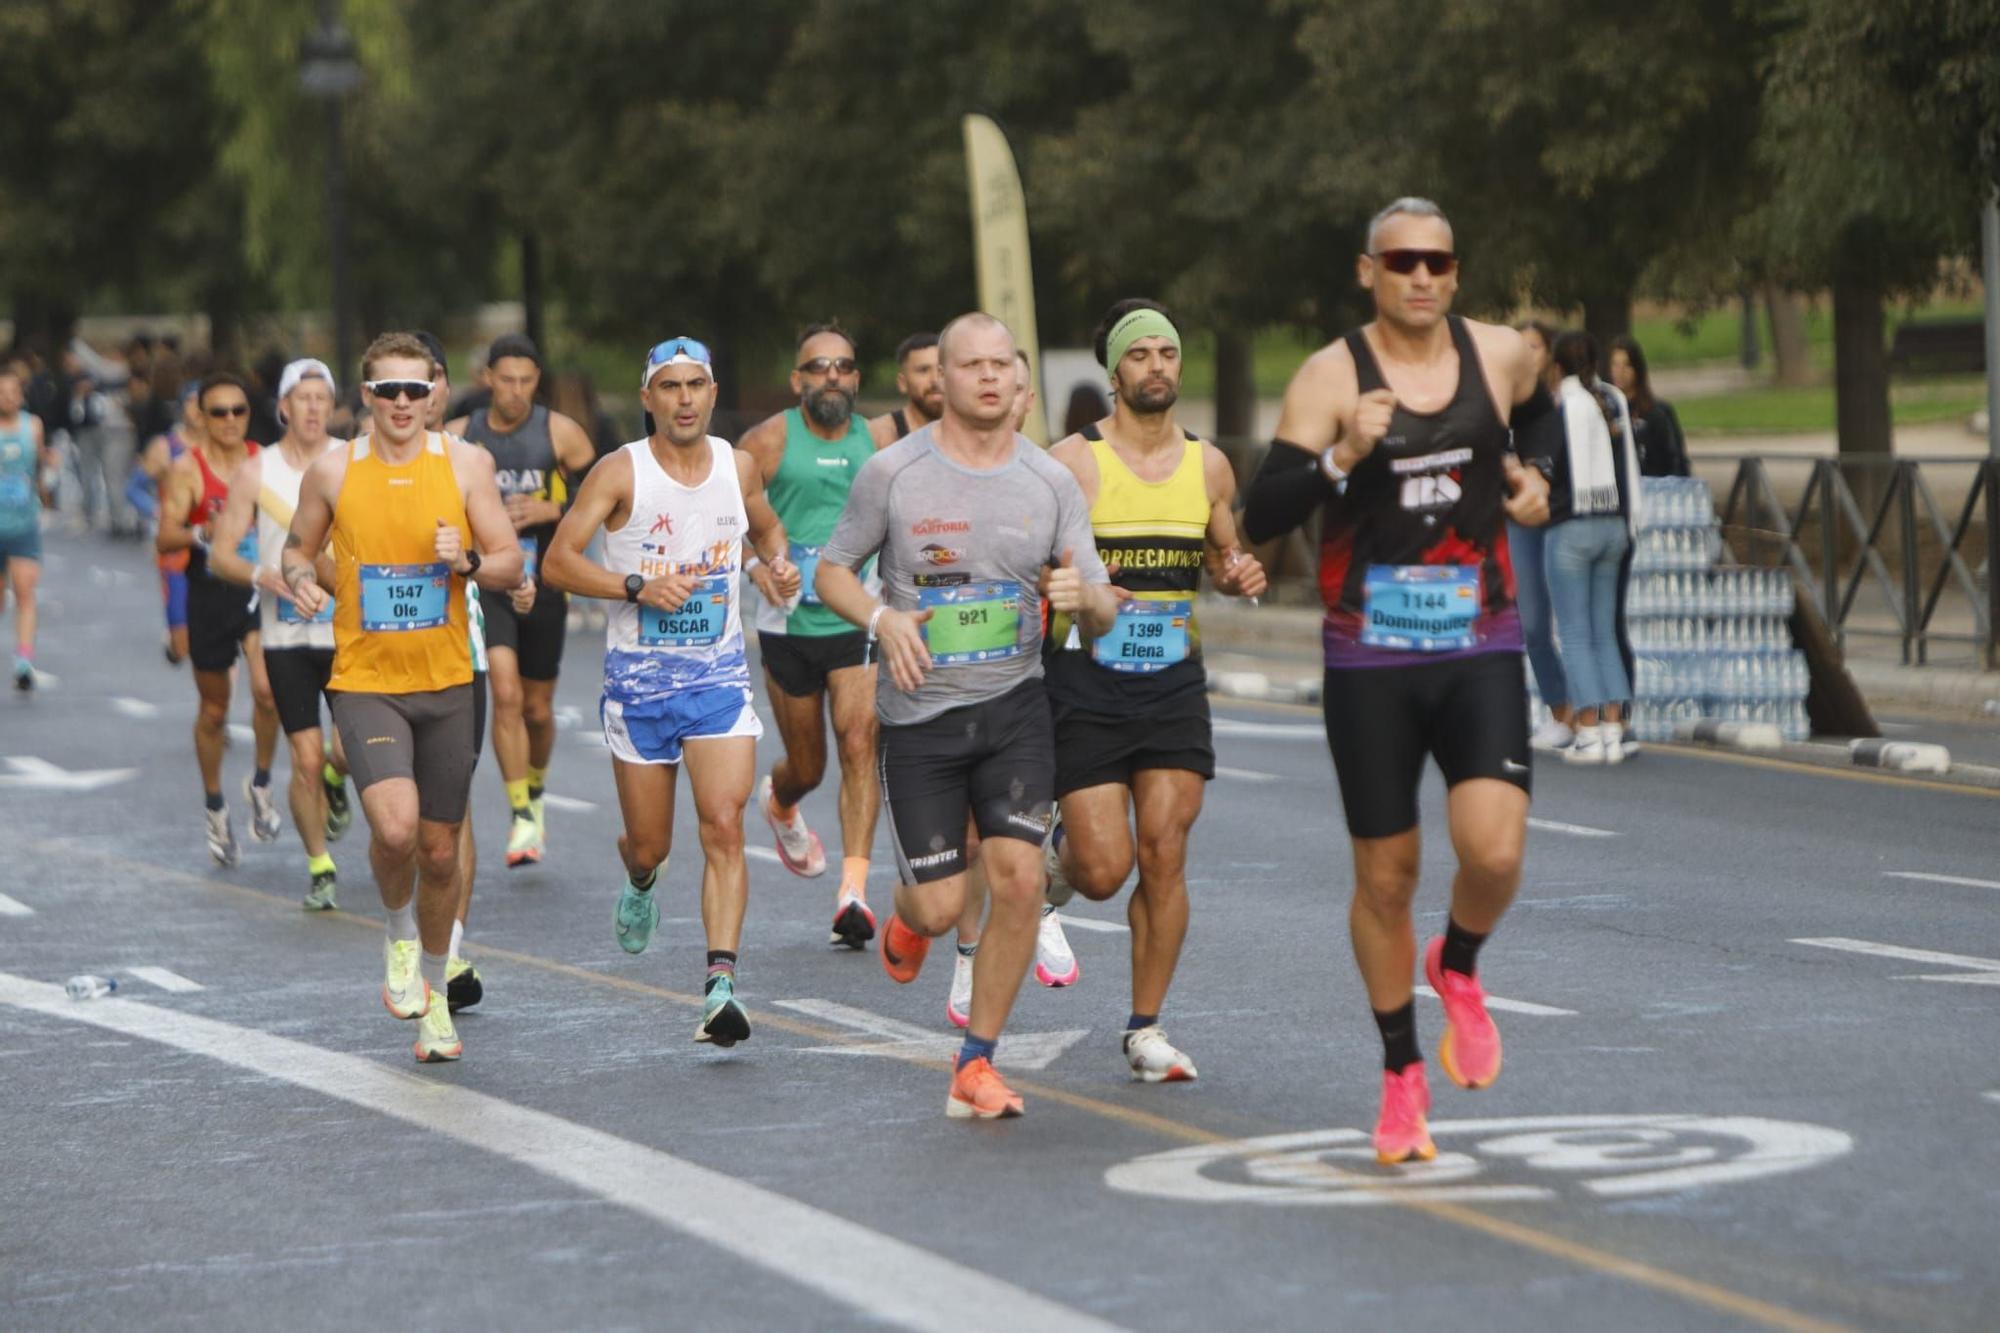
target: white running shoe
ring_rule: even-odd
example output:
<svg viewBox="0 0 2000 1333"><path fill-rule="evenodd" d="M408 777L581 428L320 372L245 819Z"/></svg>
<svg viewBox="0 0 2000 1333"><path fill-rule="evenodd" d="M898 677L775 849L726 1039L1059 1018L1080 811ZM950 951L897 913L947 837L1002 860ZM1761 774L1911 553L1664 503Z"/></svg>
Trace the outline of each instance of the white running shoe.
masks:
<svg viewBox="0 0 2000 1333"><path fill-rule="evenodd" d="M261 842L270 842L276 840L282 828L282 820L270 787L257 787L250 778L246 778L243 787L245 797L251 812L249 830L254 839Z"/></svg>
<svg viewBox="0 0 2000 1333"><path fill-rule="evenodd" d="M801 811L796 809L789 823L780 823L774 812L773 779L767 773L758 791L758 804L776 839L776 848L785 867L796 875L809 878L821 876L826 868L827 860L820 838L807 827Z"/></svg>
<svg viewBox="0 0 2000 1333"><path fill-rule="evenodd" d="M1576 732L1569 726L1550 716L1537 727L1530 739L1531 748L1546 751L1557 751L1569 747L1576 738Z"/></svg>
<svg viewBox="0 0 2000 1333"><path fill-rule="evenodd" d="M238 863L240 852L231 827L227 806L220 810L206 810L205 814L207 843L212 857L220 866L233 867Z"/></svg>
<svg viewBox="0 0 2000 1333"><path fill-rule="evenodd" d="M953 1027L963 1029L968 1027L972 994L974 959L958 953L955 960L954 971L947 1003L947 1019Z"/></svg>
<svg viewBox="0 0 2000 1333"><path fill-rule="evenodd" d="M1048 904L1055 907L1066 905L1074 895L1074 887L1068 882L1062 866L1058 845L1058 834L1062 827L1059 807L1052 821L1050 832L1044 844L1044 864L1046 876L1045 897Z"/></svg>
<svg viewBox="0 0 2000 1333"><path fill-rule="evenodd" d="M1584 765L1601 765L1608 762L1603 727L1593 725L1578 728L1572 745L1561 752L1564 760L1569 763Z"/></svg>
<svg viewBox="0 0 2000 1333"><path fill-rule="evenodd" d="M1034 973L1038 981L1046 987L1064 987L1074 984L1080 976L1080 966L1068 942L1056 908L1050 905L1043 908L1039 925Z"/></svg>
<svg viewBox="0 0 2000 1333"><path fill-rule="evenodd" d="M1148 1083L1194 1081L1198 1075L1194 1062L1170 1043L1160 1026L1156 1023L1146 1027L1126 1032L1123 1038L1123 1048L1134 1079Z"/></svg>
<svg viewBox="0 0 2000 1333"><path fill-rule="evenodd" d="M1623 724L1618 722L1606 722L1601 724L1598 729L1605 756L1605 764L1616 764L1622 762L1628 755L1624 740L1625 730Z"/></svg>

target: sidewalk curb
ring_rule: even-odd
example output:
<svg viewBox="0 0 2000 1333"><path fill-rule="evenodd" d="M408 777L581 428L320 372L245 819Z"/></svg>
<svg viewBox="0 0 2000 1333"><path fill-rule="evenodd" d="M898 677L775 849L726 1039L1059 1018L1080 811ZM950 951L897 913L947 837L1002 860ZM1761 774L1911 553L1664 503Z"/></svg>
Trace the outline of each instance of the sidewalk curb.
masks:
<svg viewBox="0 0 2000 1333"><path fill-rule="evenodd" d="M1920 766L1909 768L1874 762L1863 756L1867 752L1849 744L1830 742L1780 742L1776 747L1761 743L1754 734L1746 744L1740 736L1732 740L1716 734L1695 735L1691 727L1689 734L1666 744L1667 748L1727 750L1819 767L1843 770L1861 768L1905 774L1931 781L1981 790L2000 791L2000 767L1953 763L1941 772ZM1703 724L1717 729L1731 724Z"/></svg>
<svg viewBox="0 0 2000 1333"><path fill-rule="evenodd" d="M1211 669L1208 673L1208 689L1210 694L1227 699L1315 706L1321 704L1322 682L1315 680L1285 680L1261 672Z"/></svg>

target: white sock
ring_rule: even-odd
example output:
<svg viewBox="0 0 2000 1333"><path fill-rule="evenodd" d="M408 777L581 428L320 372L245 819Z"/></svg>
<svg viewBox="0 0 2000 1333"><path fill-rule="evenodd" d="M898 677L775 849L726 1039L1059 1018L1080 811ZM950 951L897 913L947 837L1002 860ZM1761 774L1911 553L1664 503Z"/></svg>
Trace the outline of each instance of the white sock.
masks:
<svg viewBox="0 0 2000 1333"><path fill-rule="evenodd" d="M388 911L388 927L391 938L400 941L415 941L419 936L415 910L415 894L401 909L392 909Z"/></svg>
<svg viewBox="0 0 2000 1333"><path fill-rule="evenodd" d="M463 922L455 920L453 923L448 955L451 959L461 957L461 946L464 932Z"/></svg>
<svg viewBox="0 0 2000 1333"><path fill-rule="evenodd" d="M448 957L423 952L419 971L434 993L440 996L445 994L448 988L447 975Z"/></svg>

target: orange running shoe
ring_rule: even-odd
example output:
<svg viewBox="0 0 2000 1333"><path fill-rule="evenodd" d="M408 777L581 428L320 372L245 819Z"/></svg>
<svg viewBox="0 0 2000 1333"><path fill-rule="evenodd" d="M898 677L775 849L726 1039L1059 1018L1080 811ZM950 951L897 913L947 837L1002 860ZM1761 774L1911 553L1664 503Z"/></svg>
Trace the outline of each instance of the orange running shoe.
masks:
<svg viewBox="0 0 2000 1333"><path fill-rule="evenodd" d="M955 1070L946 1106L948 1118L971 1118L985 1120L1020 1117L1024 1112L1024 1100L1004 1083L988 1058L980 1057Z"/></svg>
<svg viewBox="0 0 2000 1333"><path fill-rule="evenodd" d="M892 912L880 941L878 951L883 968L890 978L900 984L907 984L917 977L927 956L930 940L909 929Z"/></svg>
<svg viewBox="0 0 2000 1333"><path fill-rule="evenodd" d="M1461 1088L1474 1089L1490 1086L1500 1071L1502 1060L1501 1042L1497 1029L1487 1012L1483 988L1473 976L1441 968L1444 940L1437 936L1427 946L1424 959L1426 980L1442 1001L1446 1025L1439 1049L1439 1059L1449 1078Z"/></svg>
<svg viewBox="0 0 2000 1333"><path fill-rule="evenodd" d="M1384 1071L1380 1113L1373 1137L1378 1163L1397 1164L1415 1160L1433 1160L1436 1151L1427 1127L1429 1095L1423 1063L1419 1061L1411 1064L1399 1073Z"/></svg>

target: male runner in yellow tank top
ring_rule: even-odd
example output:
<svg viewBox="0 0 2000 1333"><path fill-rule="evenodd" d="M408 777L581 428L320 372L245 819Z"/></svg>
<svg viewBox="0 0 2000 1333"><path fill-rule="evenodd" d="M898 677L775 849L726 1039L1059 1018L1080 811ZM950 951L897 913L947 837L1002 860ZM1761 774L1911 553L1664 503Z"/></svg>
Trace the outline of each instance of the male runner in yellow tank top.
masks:
<svg viewBox="0 0 2000 1333"><path fill-rule="evenodd" d="M364 356L361 369L373 423L369 434L323 456L305 475L283 558L284 578L302 615L315 616L328 595L316 580L314 561L330 537L335 568L333 712L372 832L370 860L389 921L383 1001L395 1018L423 1020L413 1051L419 1061L456 1060L463 1051L447 1008L447 965L458 898L458 826L464 820L476 748L465 582L504 593L520 583L523 558L498 491L491 456L467 442L425 430L426 408L438 371L426 345L408 333L379 336Z"/></svg>

